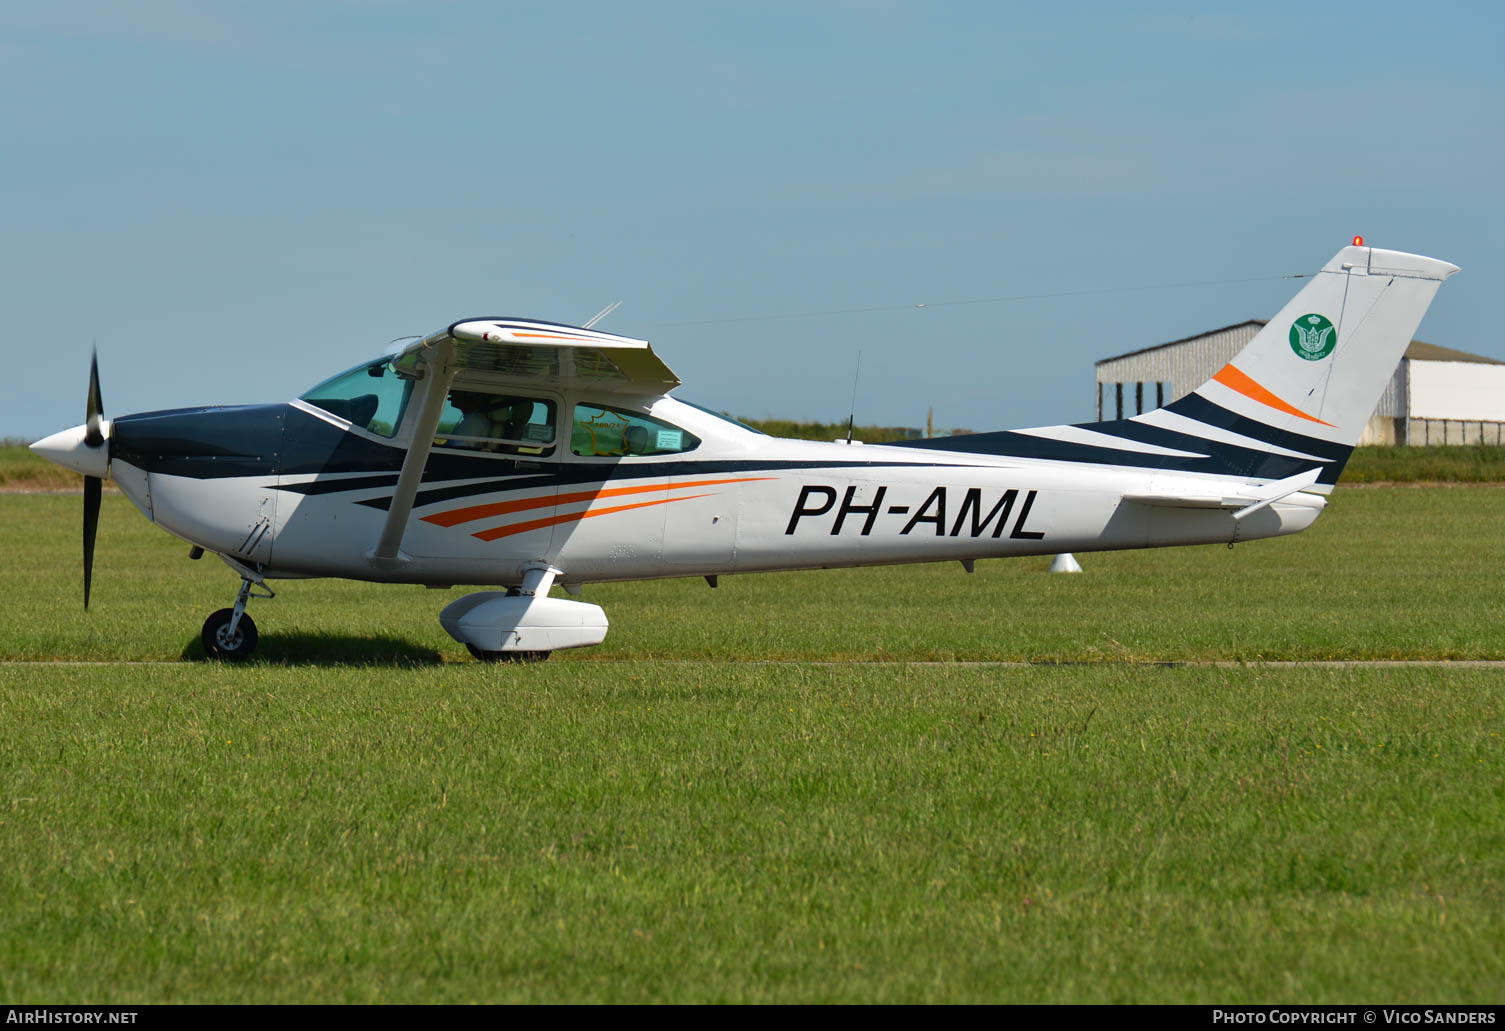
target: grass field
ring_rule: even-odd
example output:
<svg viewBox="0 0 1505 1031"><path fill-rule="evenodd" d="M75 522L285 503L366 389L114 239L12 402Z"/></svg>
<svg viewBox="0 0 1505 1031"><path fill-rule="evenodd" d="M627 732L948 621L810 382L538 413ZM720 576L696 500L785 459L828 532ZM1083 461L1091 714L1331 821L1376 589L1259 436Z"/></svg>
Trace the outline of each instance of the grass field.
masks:
<svg viewBox="0 0 1505 1031"><path fill-rule="evenodd" d="M0 996L9 1001L1038 1001L1499 1002L1505 998L1505 677L1495 670L1157 667L1136 660L1505 657L1501 487L1343 490L1306 535L1244 546L1083 555L1084 576L1046 576L1043 559L932 566L742 577L586 588L613 620L607 645L519 668L476 664L437 626L436 611L459 593L317 581L283 583L277 600L252 603L264 639L258 662L238 668L192 661L200 621L233 598L234 577L213 558L196 563L117 496L105 497L92 612L80 612L78 497L0 495L0 720ZM1054 666L906 665L953 659L1059 659Z"/></svg>

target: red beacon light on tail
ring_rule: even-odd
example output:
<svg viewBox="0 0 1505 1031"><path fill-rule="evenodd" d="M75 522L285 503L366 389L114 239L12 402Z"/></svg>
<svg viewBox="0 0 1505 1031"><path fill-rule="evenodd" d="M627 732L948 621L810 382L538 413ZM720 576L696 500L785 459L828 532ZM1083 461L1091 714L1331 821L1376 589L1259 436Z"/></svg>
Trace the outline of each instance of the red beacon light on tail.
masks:
<svg viewBox="0 0 1505 1031"><path fill-rule="evenodd" d="M1361 235L1357 235L1353 237L1353 246L1360 247L1364 245L1363 237Z"/></svg>

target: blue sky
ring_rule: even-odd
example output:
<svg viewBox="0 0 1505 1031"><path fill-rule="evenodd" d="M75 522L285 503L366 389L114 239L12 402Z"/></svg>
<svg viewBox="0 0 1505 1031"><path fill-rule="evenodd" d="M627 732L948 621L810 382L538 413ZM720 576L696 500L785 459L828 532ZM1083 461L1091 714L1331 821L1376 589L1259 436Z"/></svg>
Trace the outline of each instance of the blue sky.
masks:
<svg viewBox="0 0 1505 1031"><path fill-rule="evenodd" d="M465 315L510 313L575 323L622 299L601 329L647 338L685 382L680 395L745 416L844 418L859 349L858 422L921 425L1003 428L1091 418L1094 359L1274 312L1295 289L1282 275L1315 270L1350 238L1448 259L1464 268L1440 293L1418 335L1445 345L1505 358L1498 311L1505 223L1505 13L1495 4L1022 5L894 0L718 3L84 2L0 6L1 307L12 374L0 381L0 435L33 437L82 421L90 343L98 342L106 413L285 399L407 334L427 333Z"/></svg>

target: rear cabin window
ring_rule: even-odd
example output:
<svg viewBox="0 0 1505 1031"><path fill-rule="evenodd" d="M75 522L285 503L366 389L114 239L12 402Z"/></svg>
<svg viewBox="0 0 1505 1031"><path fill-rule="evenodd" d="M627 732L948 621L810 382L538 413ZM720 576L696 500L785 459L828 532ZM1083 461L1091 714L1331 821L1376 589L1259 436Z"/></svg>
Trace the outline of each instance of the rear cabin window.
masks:
<svg viewBox="0 0 1505 1031"><path fill-rule="evenodd" d="M694 449L701 441L694 435L669 423L639 412L631 412L599 405L582 403L575 406L571 434L571 451L579 457L630 457L682 453Z"/></svg>
<svg viewBox="0 0 1505 1031"><path fill-rule="evenodd" d="M456 389L451 390L441 413L435 444L441 447L509 454L546 455L554 451L556 403L550 400Z"/></svg>
<svg viewBox="0 0 1505 1031"><path fill-rule="evenodd" d="M399 375L392 360L383 359L362 365L324 381L302 395L300 399L350 423L355 426L386 438L394 437L412 393L415 379Z"/></svg>

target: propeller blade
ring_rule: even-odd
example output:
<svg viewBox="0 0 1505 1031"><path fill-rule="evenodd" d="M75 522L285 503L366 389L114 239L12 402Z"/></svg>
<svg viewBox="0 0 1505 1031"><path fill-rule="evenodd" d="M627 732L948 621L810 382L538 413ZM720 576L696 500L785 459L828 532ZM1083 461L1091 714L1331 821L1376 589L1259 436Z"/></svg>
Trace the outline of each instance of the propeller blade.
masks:
<svg viewBox="0 0 1505 1031"><path fill-rule="evenodd" d="M97 367L97 349L91 352L91 365L89 391L86 403L86 428L85 443L91 447L99 447L104 441L100 426L103 409Z"/></svg>
<svg viewBox="0 0 1505 1031"><path fill-rule="evenodd" d="M87 611L89 605L95 544L101 502L102 480L97 477L84 477L84 514L83 525L84 569L84 606Z"/></svg>

